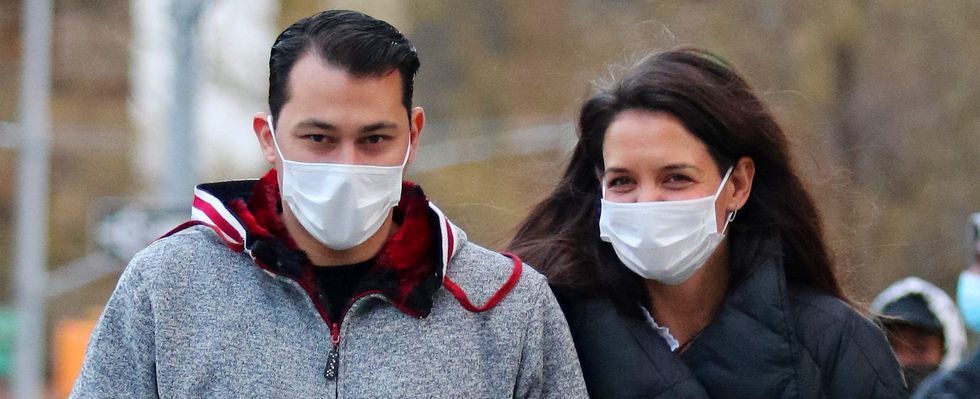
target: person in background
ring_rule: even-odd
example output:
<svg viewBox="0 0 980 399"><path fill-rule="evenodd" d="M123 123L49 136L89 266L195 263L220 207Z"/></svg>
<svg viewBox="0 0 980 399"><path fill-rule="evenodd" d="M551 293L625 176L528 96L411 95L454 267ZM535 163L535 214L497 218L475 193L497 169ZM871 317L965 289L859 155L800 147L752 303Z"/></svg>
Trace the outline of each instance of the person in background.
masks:
<svg viewBox="0 0 980 399"><path fill-rule="evenodd" d="M922 383L920 387L913 395L913 399L965 399L980 398L980 349L957 367L947 372L937 373ZM972 237L972 261L969 267L962 271L959 277L957 288L957 302L966 325L975 333L980 333L980 213L974 213L970 218L970 222Z"/></svg>
<svg viewBox="0 0 980 399"><path fill-rule="evenodd" d="M513 256L503 256L472 243L427 198L419 186L403 180L405 166L414 160L425 122L423 109L412 105L413 79L420 65L415 46L390 24L354 11L325 11L294 23L279 35L272 47L270 59L269 113L257 113L251 124L271 170L260 179L199 185L192 210L193 220L136 255L125 270L94 331L72 397L317 398L581 398L587 395L567 324L545 278Z"/></svg>
<svg viewBox="0 0 980 399"><path fill-rule="evenodd" d="M631 68L622 79L599 89L582 105L578 122L579 139L564 175L551 193L529 213L510 245L512 250L530 260L551 280L568 319L590 395L597 398L899 398L907 395L900 368L881 330L852 307L838 282L824 239L819 213L791 163L787 139L770 112L740 75L720 57L700 49L683 48L650 55Z"/></svg>
<svg viewBox="0 0 980 399"><path fill-rule="evenodd" d="M917 277L907 277L889 286L872 301L871 310L879 316L879 322L885 329L889 341L897 357L910 390L914 391L924 379L938 370L950 370L957 366L962 358L966 344L965 328L958 309L952 299L941 289Z"/></svg>

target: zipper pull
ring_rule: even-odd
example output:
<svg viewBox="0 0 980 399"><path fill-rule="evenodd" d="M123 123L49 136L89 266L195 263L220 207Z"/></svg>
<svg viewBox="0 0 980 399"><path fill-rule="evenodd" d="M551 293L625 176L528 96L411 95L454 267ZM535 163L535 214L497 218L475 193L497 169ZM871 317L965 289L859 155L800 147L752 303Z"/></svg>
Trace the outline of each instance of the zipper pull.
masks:
<svg viewBox="0 0 980 399"><path fill-rule="evenodd" d="M338 345L334 344L329 354L326 368L324 372L325 379L332 381L336 379L337 375L339 359Z"/></svg>
<svg viewBox="0 0 980 399"><path fill-rule="evenodd" d="M339 326L336 322L330 325L332 347L328 357L327 365L324 371L324 376L328 381L332 381L337 378L339 365L339 354L340 332Z"/></svg>

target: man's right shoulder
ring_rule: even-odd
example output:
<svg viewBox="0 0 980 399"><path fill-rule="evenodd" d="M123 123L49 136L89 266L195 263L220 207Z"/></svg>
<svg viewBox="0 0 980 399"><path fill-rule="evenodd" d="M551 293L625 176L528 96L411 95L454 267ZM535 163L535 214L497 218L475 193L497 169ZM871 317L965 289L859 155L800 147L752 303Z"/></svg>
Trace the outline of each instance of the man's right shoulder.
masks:
<svg viewBox="0 0 980 399"><path fill-rule="evenodd" d="M230 259L244 255L235 252L226 246L215 233L205 226L195 226L155 241L138 253L132 258L123 274L123 278L129 277L150 283L158 283L165 282L169 278L181 278L188 277L188 273L194 274L208 264L225 259Z"/></svg>

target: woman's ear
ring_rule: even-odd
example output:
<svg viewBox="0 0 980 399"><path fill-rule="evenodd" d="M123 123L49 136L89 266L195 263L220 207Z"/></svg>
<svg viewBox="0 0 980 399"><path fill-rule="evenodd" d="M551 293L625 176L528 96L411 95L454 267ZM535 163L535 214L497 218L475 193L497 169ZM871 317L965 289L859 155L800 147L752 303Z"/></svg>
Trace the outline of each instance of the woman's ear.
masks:
<svg viewBox="0 0 980 399"><path fill-rule="evenodd" d="M732 200L727 211L731 212L742 208L749 198L755 173L754 161L749 157L743 156L738 161L734 167L730 179L733 183L734 189L732 196Z"/></svg>

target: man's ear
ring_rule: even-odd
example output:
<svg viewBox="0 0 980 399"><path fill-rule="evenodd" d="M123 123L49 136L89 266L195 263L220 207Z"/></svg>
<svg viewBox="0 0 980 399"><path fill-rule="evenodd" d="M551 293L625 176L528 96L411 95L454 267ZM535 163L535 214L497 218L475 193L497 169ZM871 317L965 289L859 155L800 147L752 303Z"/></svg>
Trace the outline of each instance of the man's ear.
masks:
<svg viewBox="0 0 980 399"><path fill-rule="evenodd" d="M272 136L272 130L267 119L268 115L262 111L253 115L253 129L257 138L264 157L270 164L275 164L278 157L276 148Z"/></svg>
<svg viewBox="0 0 980 399"><path fill-rule="evenodd" d="M410 129L411 146L408 163L412 163L414 160L416 152L419 147L420 139L424 128L425 122L424 110L420 107L414 107L411 112L410 119L411 124Z"/></svg>
<svg viewBox="0 0 980 399"><path fill-rule="evenodd" d="M741 209L747 201L750 195L755 172L754 162L751 157L743 156L737 162L732 172L730 180L733 182L734 190L730 207L735 206L731 209L727 209L729 212Z"/></svg>

